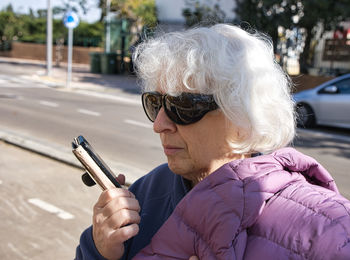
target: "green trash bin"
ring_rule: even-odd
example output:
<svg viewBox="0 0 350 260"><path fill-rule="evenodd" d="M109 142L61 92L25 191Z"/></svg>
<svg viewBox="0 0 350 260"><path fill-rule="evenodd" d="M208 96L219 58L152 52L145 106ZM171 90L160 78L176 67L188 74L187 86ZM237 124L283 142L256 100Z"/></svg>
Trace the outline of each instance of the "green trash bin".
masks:
<svg viewBox="0 0 350 260"><path fill-rule="evenodd" d="M90 72L93 73L101 73L101 57L102 53L98 52L93 52L88 54L90 54Z"/></svg>
<svg viewBox="0 0 350 260"><path fill-rule="evenodd" d="M112 74L117 73L117 54L115 53L102 53L101 58L101 70L102 74Z"/></svg>

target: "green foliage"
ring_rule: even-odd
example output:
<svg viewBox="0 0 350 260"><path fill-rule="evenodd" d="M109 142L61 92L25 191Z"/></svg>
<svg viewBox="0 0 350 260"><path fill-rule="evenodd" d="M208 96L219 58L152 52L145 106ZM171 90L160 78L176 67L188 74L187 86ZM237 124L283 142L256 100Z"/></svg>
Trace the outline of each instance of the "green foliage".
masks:
<svg viewBox="0 0 350 260"><path fill-rule="evenodd" d="M184 10L183 8L182 14L185 18L186 24L189 27L196 25L196 24L209 25L217 23L224 22L225 18L225 14L220 8L219 4L215 4L213 8L210 7L204 4L201 4L200 1L194 0L196 1L190 0L189 0L185 2L187 6Z"/></svg>
<svg viewBox="0 0 350 260"><path fill-rule="evenodd" d="M66 13L68 10L73 11L77 13L80 11L84 14L86 14L89 8L88 7L87 0L61 0L61 4L60 6L56 6L52 8L52 11L54 15L62 14L62 15Z"/></svg>
<svg viewBox="0 0 350 260"><path fill-rule="evenodd" d="M25 42L42 43L46 43L46 28L47 24L46 17L46 10L39 10L35 13L31 9L28 14L20 14L14 13L11 5L10 5L2 11L0 11L0 42L16 40ZM104 23L98 22L91 24L81 21L78 27L74 29L73 45L82 46L100 46L104 35ZM67 38L68 30L64 25L61 19L53 19L53 41L54 43L59 39Z"/></svg>
<svg viewBox="0 0 350 260"><path fill-rule="evenodd" d="M111 0L110 11L116 14L118 18L123 18L134 21L139 28L145 26L151 28L156 26L157 22L157 16L155 0ZM100 20L102 21L106 15L106 0L99 0L99 6L102 11Z"/></svg>
<svg viewBox="0 0 350 260"><path fill-rule="evenodd" d="M1 35L0 41L8 41L13 39L14 37L19 36L23 33L21 29L22 25L18 23L19 16L12 12L13 9L11 4L3 11L1 11L0 16L0 37Z"/></svg>
<svg viewBox="0 0 350 260"><path fill-rule="evenodd" d="M303 28L306 32L306 38L304 51L301 56L301 65L305 67L308 59L308 54L311 53L310 49L311 43L316 31L332 30L339 22L350 18L350 0L339 0L335 1L323 0L237 0L237 3L235 11L240 21L248 22L252 27L265 32L272 36L275 44L278 38L277 29L279 25L285 28Z"/></svg>
<svg viewBox="0 0 350 260"><path fill-rule="evenodd" d="M80 22L78 27L74 29L74 38L73 36L74 44L76 45L88 47L92 46L97 47L97 46L102 47L102 43L104 35L104 24L100 22L96 22L92 24L90 24L86 22Z"/></svg>
<svg viewBox="0 0 350 260"><path fill-rule="evenodd" d="M23 33L18 38L18 40L25 42L44 43L46 42L46 18L42 17L36 18L33 19L26 15L21 15L18 20L22 22L22 27Z"/></svg>
<svg viewBox="0 0 350 260"><path fill-rule="evenodd" d="M141 23L145 26L152 28L156 26L157 22L157 16L155 2L154 0L145 0L137 4L135 4L134 10L136 17L140 17L141 19Z"/></svg>

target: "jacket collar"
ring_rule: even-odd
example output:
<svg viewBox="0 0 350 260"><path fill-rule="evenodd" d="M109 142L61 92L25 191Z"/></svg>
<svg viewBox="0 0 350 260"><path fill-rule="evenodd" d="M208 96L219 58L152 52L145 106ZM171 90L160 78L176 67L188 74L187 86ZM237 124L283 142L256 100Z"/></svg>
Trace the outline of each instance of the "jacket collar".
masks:
<svg viewBox="0 0 350 260"><path fill-rule="evenodd" d="M332 177L316 160L299 152L292 148L283 148L270 154L233 161L224 165L195 186L190 193L199 191L212 190L217 190L218 186L227 184L228 182L234 183L232 188L237 188L242 189L241 198L235 199L241 201L239 204L243 203L243 207L241 228L246 228L252 225L256 220L268 200L294 182L299 181L306 180L313 184L319 185L337 192L338 190ZM238 205L231 205L235 207Z"/></svg>

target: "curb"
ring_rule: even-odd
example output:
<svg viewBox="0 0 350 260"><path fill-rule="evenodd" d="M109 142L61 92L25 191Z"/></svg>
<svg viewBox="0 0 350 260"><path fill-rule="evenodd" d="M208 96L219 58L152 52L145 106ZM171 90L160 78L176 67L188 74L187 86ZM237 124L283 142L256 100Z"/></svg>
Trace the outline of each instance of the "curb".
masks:
<svg viewBox="0 0 350 260"><path fill-rule="evenodd" d="M64 147L60 145L49 143L32 137L30 138L20 133L0 128L0 140L6 143L10 144L46 157L66 164L80 169L85 170L79 162L74 156L72 152L68 147ZM106 163L113 169L117 169L121 172L127 173L127 179L126 186L129 186L139 178L146 173L146 171L114 161L110 161L106 160Z"/></svg>

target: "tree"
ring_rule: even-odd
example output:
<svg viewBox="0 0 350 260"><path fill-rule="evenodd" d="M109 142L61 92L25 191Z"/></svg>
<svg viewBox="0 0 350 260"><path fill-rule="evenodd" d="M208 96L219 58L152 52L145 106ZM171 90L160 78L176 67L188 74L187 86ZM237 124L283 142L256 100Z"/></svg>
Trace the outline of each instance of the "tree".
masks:
<svg viewBox="0 0 350 260"><path fill-rule="evenodd" d="M10 3L4 10L0 12L0 43L4 42L11 41L15 38L20 34L21 34L21 23L18 18L18 14L17 16L13 11L12 5Z"/></svg>
<svg viewBox="0 0 350 260"><path fill-rule="evenodd" d="M185 18L187 27L190 27L200 23L201 24L206 25L210 25L222 22L224 22L226 17L225 13L221 10L219 4L217 3L212 7L209 6L205 4L200 3L200 1L196 0L187 0L186 3L187 8L183 9L182 14Z"/></svg>
<svg viewBox="0 0 350 260"><path fill-rule="evenodd" d="M80 11L84 14L86 14L87 13L89 9L87 6L87 0L61 0L62 4L61 6L57 6L53 7L52 11L54 15L64 14L65 13L69 10L73 11L77 13Z"/></svg>
<svg viewBox="0 0 350 260"><path fill-rule="evenodd" d="M111 5L110 10L116 14L120 18L129 19L133 20L138 28L145 26L151 28L155 27L157 23L157 16L156 9L155 0L111 0ZM102 9L100 21L102 21L106 15L106 11L107 7L106 8L107 0L99 0L99 7Z"/></svg>
<svg viewBox="0 0 350 260"><path fill-rule="evenodd" d="M0 49L6 49L2 46L9 46L9 43L14 40L26 42L42 43L46 43L46 10L38 10L37 12L29 11L29 14L21 14L13 12L11 5L0 12ZM73 45L86 46L99 46L102 41L104 35L102 22L98 22L91 24L81 21L78 26L74 31ZM61 19L53 19L53 36L54 42L58 39L63 39L67 35L67 31Z"/></svg>
<svg viewBox="0 0 350 260"><path fill-rule="evenodd" d="M350 18L350 0L339 0L335 1L323 0L237 0L237 5L235 11L240 21L245 21L249 23L258 30L267 32L272 38L275 45L278 38L277 29L279 25L285 28L291 28L295 27L302 28L306 31L306 35L305 46L300 58L301 68L303 72L310 64L308 57L311 53L311 42L318 30L321 34L326 30L334 29L339 22Z"/></svg>

